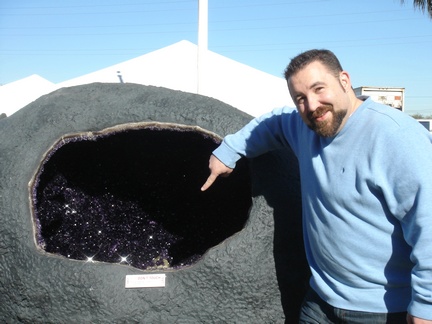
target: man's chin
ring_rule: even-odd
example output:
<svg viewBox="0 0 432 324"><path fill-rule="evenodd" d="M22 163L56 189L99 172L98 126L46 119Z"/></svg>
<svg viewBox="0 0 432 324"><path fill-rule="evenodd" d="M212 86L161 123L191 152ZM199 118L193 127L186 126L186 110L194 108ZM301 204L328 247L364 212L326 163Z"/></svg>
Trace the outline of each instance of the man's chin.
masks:
<svg viewBox="0 0 432 324"><path fill-rule="evenodd" d="M338 130L337 128L333 127L334 126L333 124L325 123L321 123L319 124L315 124L309 125L309 128L315 132L318 135L322 137L326 137L326 138L335 136L337 134Z"/></svg>
<svg viewBox="0 0 432 324"><path fill-rule="evenodd" d="M316 130L315 133L321 137L327 138L334 137L337 133L337 131L333 132L329 132L325 130Z"/></svg>
<svg viewBox="0 0 432 324"><path fill-rule="evenodd" d="M313 130L316 134L322 137L334 137L338 133L342 126L343 121L347 113L347 110L343 110L339 112L332 115L334 116L328 116L327 120L321 121L313 120L309 120L309 128Z"/></svg>

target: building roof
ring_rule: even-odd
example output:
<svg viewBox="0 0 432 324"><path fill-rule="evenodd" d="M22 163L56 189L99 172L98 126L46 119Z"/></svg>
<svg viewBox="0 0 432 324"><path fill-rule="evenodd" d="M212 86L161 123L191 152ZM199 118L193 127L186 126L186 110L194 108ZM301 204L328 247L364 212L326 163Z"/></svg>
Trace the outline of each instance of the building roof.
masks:
<svg viewBox="0 0 432 324"><path fill-rule="evenodd" d="M4 96L4 91L0 92L0 98L1 106L0 113L4 112L8 115L31 102L38 97L59 88L87 84L96 82L113 83L123 82L157 86L193 93L199 93L222 101L253 116L258 116L275 108L285 106L294 106L288 92L285 80L233 60L211 51L205 51L206 55L200 58L200 72L198 76L198 46L192 43L184 40L163 48L124 62L54 85L41 77L33 76L28 78L35 78L33 85L23 82L25 79L0 87L0 91L5 87L14 88L15 92L21 93L21 98Z"/></svg>
<svg viewBox="0 0 432 324"><path fill-rule="evenodd" d="M37 99L41 96L54 90L55 84L35 74L28 77L7 84L0 87L0 114L4 113L9 116L21 108Z"/></svg>

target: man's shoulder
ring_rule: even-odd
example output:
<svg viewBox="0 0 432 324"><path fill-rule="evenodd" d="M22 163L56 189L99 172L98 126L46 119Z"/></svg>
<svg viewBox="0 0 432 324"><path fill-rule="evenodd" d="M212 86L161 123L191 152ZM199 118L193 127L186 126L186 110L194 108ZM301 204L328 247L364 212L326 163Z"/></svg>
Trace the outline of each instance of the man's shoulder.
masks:
<svg viewBox="0 0 432 324"><path fill-rule="evenodd" d="M432 143L432 135L415 119L404 112L392 107L388 106L370 100L364 104L366 104L363 111L364 113L361 117L357 119L361 125L358 126L368 132L368 138L373 140L374 144L381 143L387 146L395 145L399 147L406 143L407 146L413 146L424 147L425 143Z"/></svg>
<svg viewBox="0 0 432 324"><path fill-rule="evenodd" d="M419 124L414 118L396 108L376 102L369 98L365 103L365 109L372 121L376 122L378 126L392 126L398 128L410 128L412 127L421 129Z"/></svg>

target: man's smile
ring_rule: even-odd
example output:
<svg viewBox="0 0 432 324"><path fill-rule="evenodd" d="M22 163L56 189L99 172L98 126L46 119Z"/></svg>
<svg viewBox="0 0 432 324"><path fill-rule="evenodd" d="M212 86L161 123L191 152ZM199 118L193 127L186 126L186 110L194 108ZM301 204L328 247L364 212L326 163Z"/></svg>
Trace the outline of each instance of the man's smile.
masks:
<svg viewBox="0 0 432 324"><path fill-rule="evenodd" d="M325 120L327 115L332 109L330 106L320 106L322 107L318 107L315 111L308 114L309 115L308 118L312 123L317 122L321 122Z"/></svg>

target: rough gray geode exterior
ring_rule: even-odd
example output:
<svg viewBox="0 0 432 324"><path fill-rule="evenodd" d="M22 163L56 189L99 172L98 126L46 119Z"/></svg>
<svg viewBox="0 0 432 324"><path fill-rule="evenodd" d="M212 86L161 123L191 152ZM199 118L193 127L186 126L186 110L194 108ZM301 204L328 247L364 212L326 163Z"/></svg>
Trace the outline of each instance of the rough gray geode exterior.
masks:
<svg viewBox="0 0 432 324"><path fill-rule="evenodd" d="M167 89L130 84L92 84L58 90L37 100L11 116L0 120L0 321L7 323L284 323L283 302L286 313L295 312L307 277L300 235L300 209L297 171L275 171L287 163L295 163L291 155L286 153L266 155L251 162L253 204L248 222L242 231L209 250L196 265L179 270L161 271L167 275L165 288L125 289L125 275L149 272L122 265L105 263L86 263L39 253L35 245L28 186L45 153L55 141L65 134L99 130L116 125L133 122L156 121L198 126L222 136L236 131L252 118L248 115L214 99ZM274 223L279 224L274 236ZM278 284L282 290L282 302Z"/></svg>

